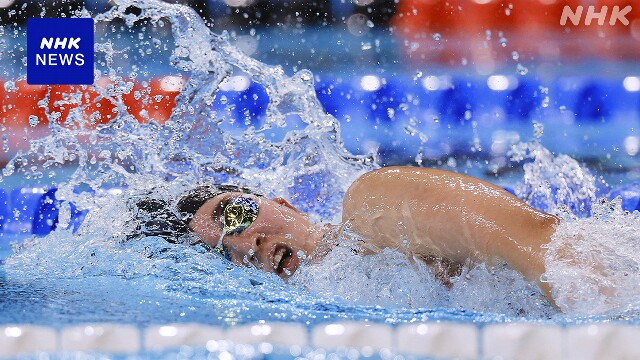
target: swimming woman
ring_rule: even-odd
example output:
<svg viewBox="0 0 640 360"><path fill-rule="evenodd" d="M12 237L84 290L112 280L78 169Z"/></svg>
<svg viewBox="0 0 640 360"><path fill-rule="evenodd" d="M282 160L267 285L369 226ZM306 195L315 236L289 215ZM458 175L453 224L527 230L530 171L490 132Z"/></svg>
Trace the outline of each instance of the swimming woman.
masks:
<svg viewBox="0 0 640 360"><path fill-rule="evenodd" d="M559 221L555 216L536 210L500 187L476 178L442 170L411 167L387 167L361 175L348 189L343 200L342 222L349 230L377 248L408 248L416 257L438 266L438 273L445 284L449 284L446 276L455 274L455 269L467 261L488 262L504 261L530 281L535 281L551 300L549 283L540 280L545 270L545 244L549 243ZM307 215L282 198L269 199L242 188L230 186L200 186L181 198L176 204L177 216L163 217L152 213L163 206L141 202L137 207L152 215L141 226L142 233L149 235L161 235L168 239L183 234L190 234L224 254L231 261L239 265L252 266L287 279L297 270L304 258L316 250L332 226L314 224Z"/></svg>

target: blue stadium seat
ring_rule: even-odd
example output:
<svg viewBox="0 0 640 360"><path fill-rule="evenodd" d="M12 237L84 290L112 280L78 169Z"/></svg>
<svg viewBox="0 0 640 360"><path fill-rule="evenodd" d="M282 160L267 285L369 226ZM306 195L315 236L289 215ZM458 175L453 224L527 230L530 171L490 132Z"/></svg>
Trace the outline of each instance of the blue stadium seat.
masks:
<svg viewBox="0 0 640 360"><path fill-rule="evenodd" d="M400 156L413 156L417 153L420 142L417 136L412 136L410 131L406 128L411 117L416 115L412 113L413 101L417 96L413 91L412 85L413 81L409 79L404 79L398 76L390 76L384 79L379 77L379 86L367 87L363 80L363 106L367 112L368 126L372 137L379 145L379 154L384 164L386 159L390 159Z"/></svg>
<svg viewBox="0 0 640 360"><path fill-rule="evenodd" d="M340 79L334 79L320 78L322 79L315 84L316 95L321 104L326 112L341 120L344 116L349 114L349 110L354 103L356 95L354 90L349 83L344 82Z"/></svg>
<svg viewBox="0 0 640 360"><path fill-rule="evenodd" d="M446 120L447 123L455 124L459 124L464 122L465 113L472 110L475 103L476 94L475 89L472 84L462 81L455 81L452 88L447 89L441 98L440 111L443 120Z"/></svg>
<svg viewBox="0 0 640 360"><path fill-rule="evenodd" d="M545 95L541 93L539 82L530 78L522 77L518 79L518 86L509 92L506 100L505 109L509 119L516 119L529 121L533 113L540 108Z"/></svg>
<svg viewBox="0 0 640 360"><path fill-rule="evenodd" d="M269 97L264 86L252 81L250 86L245 90L238 92L236 96L233 99L235 106L234 112L236 121L240 124L241 127L246 127L247 122L257 128L263 123L266 113L267 107L269 103Z"/></svg>
<svg viewBox="0 0 640 360"><path fill-rule="evenodd" d="M32 227L32 221L40 199L46 190L42 188L34 188L27 187L14 189L10 192L9 209L9 216L6 222L3 230L7 233L31 233Z"/></svg>
<svg viewBox="0 0 640 360"><path fill-rule="evenodd" d="M217 117L226 121L220 125L226 129L237 129L244 130L249 126L253 126L257 128L262 125L266 115L266 110L269 103L269 98L265 88L261 85L252 81L247 86L244 82L249 80L232 80L236 83L218 91L212 105L213 110L217 113ZM242 90L236 89L246 87ZM241 79L243 77L235 77Z"/></svg>
<svg viewBox="0 0 640 360"><path fill-rule="evenodd" d="M626 120L634 114L638 114L640 107L640 92L627 90L624 85L624 77L611 80L599 80L600 83L607 95L606 101L609 106L610 114L613 117L620 116Z"/></svg>
<svg viewBox="0 0 640 360"><path fill-rule="evenodd" d="M55 195L57 188L52 188L40 197L34 215L32 225L32 233L39 236L43 236L46 235L56 228L58 221L58 210L59 202L56 200Z"/></svg>
<svg viewBox="0 0 640 360"><path fill-rule="evenodd" d="M439 112L440 108L440 103L442 102L442 98L447 89L443 88L444 84L440 84L441 80L434 76L429 77L433 79L427 79L427 85L425 81L421 81L413 87L412 91L415 95L416 105L416 111L428 111Z"/></svg>
<svg viewBox="0 0 640 360"><path fill-rule="evenodd" d="M562 108L574 114L576 113L579 95L581 90L585 84L585 79L578 77L563 77L557 79L550 88L550 106L554 109L558 109Z"/></svg>
<svg viewBox="0 0 640 360"><path fill-rule="evenodd" d="M56 199L55 194L58 188L52 188L45 193L39 198L32 222L32 234L40 236L44 236L56 229L58 222L60 206L64 206L62 202ZM79 227L88 211L79 211L74 204L69 202L71 217L67 229L72 229L74 233Z"/></svg>
<svg viewBox="0 0 640 360"><path fill-rule="evenodd" d="M402 109L402 105L408 103L408 99L405 90L407 84L400 81L394 78L383 79L378 89L371 91L366 91L363 97L365 109L369 112L369 122L377 124L383 124L393 122L405 116L405 110Z"/></svg>
<svg viewBox="0 0 640 360"><path fill-rule="evenodd" d="M613 98L605 85L599 82L593 81L587 83L580 89L574 106L576 118L579 122L600 122L605 119L609 118L612 112L612 104Z"/></svg>
<svg viewBox="0 0 640 360"><path fill-rule="evenodd" d="M375 131L372 126L368 123L367 116L363 103L363 92L359 85L355 85L348 81L344 81L340 78L332 78L323 76L315 83L316 94L319 101L327 113L333 116L340 121L341 127L341 134L346 148L353 153L358 154L366 153L366 144L370 141L375 141Z"/></svg>

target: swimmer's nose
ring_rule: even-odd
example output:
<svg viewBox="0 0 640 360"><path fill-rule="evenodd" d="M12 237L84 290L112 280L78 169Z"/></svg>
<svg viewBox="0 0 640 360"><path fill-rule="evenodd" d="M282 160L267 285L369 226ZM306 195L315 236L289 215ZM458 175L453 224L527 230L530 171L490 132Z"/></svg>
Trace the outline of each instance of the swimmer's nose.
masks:
<svg viewBox="0 0 640 360"><path fill-rule="evenodd" d="M254 266L260 269L262 269L267 262L265 260L268 256L264 250L264 246L260 246L264 243L264 236L261 234L246 234L229 236L223 240L223 244L227 249L230 255L231 260L235 263L247 266Z"/></svg>

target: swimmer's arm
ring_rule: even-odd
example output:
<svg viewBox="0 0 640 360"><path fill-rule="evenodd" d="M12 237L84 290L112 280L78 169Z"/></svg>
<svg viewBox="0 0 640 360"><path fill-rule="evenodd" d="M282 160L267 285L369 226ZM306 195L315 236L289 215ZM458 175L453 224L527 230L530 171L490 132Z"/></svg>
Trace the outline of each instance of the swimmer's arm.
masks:
<svg viewBox="0 0 640 360"><path fill-rule="evenodd" d="M349 221L352 231L362 235L380 247L400 247L403 240L412 252L425 256L440 256L462 263L467 259L485 260L502 259L530 280L537 281L544 272L544 245L548 243L558 222L556 217L534 209L499 187L479 179L443 170L409 167L388 167L365 174L355 181L346 193L343 204L343 221ZM540 284L548 294L549 290L547 284Z"/></svg>

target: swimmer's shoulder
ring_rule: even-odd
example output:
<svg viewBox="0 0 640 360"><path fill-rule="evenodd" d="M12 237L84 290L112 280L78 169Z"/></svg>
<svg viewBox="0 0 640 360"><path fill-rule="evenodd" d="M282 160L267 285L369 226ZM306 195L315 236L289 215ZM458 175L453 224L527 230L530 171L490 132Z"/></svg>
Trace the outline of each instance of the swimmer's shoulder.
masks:
<svg viewBox="0 0 640 360"><path fill-rule="evenodd" d="M346 192L343 202L343 211L349 213L371 199L383 197L399 192L412 191L414 187L425 185L425 179L428 184L430 179L441 178L453 173L447 171L436 169L405 166L391 166L374 170L366 173L357 178L350 186Z"/></svg>
<svg viewBox="0 0 640 360"><path fill-rule="evenodd" d="M404 181L415 179L423 179L433 177L454 176L458 176L458 174L444 170L428 168L405 166L390 166L374 170L366 173L357 178L351 185L347 191L348 194L351 191L355 191L363 187L380 186L388 185L393 182Z"/></svg>

